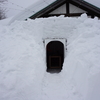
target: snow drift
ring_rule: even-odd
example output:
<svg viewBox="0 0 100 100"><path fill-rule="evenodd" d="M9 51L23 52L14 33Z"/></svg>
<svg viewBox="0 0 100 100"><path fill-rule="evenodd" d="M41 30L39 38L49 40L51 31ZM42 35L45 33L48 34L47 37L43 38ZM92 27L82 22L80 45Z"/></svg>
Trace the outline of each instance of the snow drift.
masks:
<svg viewBox="0 0 100 100"><path fill-rule="evenodd" d="M99 62L100 56L100 22L97 17L93 19L89 18L84 14L81 17L77 18L65 18L62 16L58 17L44 18L34 20L22 21L17 21L13 23L10 25L2 25L0 22L0 100L100 100L100 60ZM63 66L63 70L59 73L53 73L55 74L47 73L46 71L45 50L43 42L44 37L45 38L53 38L51 37L60 38L66 38L67 40L67 48L66 55Z"/></svg>

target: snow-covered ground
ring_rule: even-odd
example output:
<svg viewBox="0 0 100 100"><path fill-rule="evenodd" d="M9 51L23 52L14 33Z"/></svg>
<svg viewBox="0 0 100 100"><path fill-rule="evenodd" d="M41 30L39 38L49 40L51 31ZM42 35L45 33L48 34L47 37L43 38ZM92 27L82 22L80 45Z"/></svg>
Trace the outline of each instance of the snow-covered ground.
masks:
<svg viewBox="0 0 100 100"><path fill-rule="evenodd" d="M77 18L67 18L69 17L64 18L63 16L58 17L44 18L34 20L22 21L16 21L10 25L6 25L7 21L8 20L0 21L0 100L100 100L100 20L97 18L92 19L87 17L84 13L81 17ZM62 71L59 73L47 73L46 70L46 65L45 61L46 57L45 52L45 48L43 43L43 39L46 38L53 38L51 37L60 38L66 38L67 40L67 49Z"/></svg>

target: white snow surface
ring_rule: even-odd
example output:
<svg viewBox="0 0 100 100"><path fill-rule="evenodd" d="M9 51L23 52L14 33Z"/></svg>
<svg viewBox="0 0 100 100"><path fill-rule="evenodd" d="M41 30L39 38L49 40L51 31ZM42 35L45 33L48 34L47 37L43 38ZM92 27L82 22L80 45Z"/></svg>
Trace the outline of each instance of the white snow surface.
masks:
<svg viewBox="0 0 100 100"><path fill-rule="evenodd" d="M21 20L19 21L24 20L28 18L33 15L39 11L43 9L55 1L57 0L49 0L43 1L45 0L40 0L35 3L33 3L28 7L26 8L21 12L12 18L11 22L10 23L14 22L16 20Z"/></svg>
<svg viewBox="0 0 100 100"><path fill-rule="evenodd" d="M34 20L22 21L16 21L10 25L5 25L0 20L0 100L100 100L100 20L97 18L92 19L87 17L85 13L81 17L77 18L67 18L69 17L64 18L63 16L57 17L46 18L42 18ZM45 48L42 40L46 38L66 38L67 40L67 44L66 57L65 57L62 71L59 73L50 73L46 72L46 59ZM5 24L5 19L4 22Z"/></svg>

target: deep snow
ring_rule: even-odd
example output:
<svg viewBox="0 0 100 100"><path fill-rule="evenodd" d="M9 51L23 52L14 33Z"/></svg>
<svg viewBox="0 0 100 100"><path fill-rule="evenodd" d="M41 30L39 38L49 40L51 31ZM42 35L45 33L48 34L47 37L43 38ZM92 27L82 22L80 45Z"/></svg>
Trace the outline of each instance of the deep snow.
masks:
<svg viewBox="0 0 100 100"><path fill-rule="evenodd" d="M4 25L5 19L4 21L0 21L0 100L100 100L100 60L99 62L100 56L100 20L97 18L92 19L87 17L85 13L81 17L77 18L67 18L69 17L64 18L63 16L57 17L46 18L42 18L34 20L22 21L16 21L10 25ZM66 38L67 40L67 48L66 55L63 66L63 70L59 73L55 73L51 74L46 72L45 52L45 48L43 43L43 39L48 38L55 38Z"/></svg>

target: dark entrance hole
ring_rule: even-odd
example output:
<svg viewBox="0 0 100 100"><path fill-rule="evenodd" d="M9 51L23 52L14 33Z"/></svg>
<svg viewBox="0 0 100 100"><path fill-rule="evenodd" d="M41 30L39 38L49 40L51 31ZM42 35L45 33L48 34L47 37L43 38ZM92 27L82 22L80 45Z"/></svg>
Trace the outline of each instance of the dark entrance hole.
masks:
<svg viewBox="0 0 100 100"><path fill-rule="evenodd" d="M64 60L64 46L62 42L58 41L52 41L48 43L46 47L46 58L47 66L47 70L48 72L52 71L55 72L53 71L57 72L60 72L62 68Z"/></svg>

